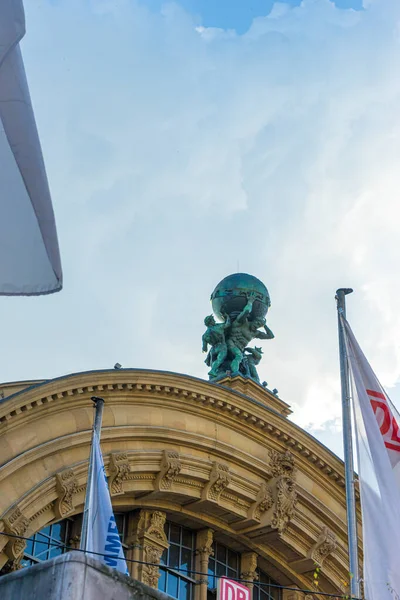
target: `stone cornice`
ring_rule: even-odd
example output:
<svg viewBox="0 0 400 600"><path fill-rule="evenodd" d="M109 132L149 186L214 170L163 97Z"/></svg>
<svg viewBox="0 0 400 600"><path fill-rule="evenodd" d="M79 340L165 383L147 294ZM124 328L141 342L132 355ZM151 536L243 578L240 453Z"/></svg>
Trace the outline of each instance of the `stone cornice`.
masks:
<svg viewBox="0 0 400 600"><path fill-rule="evenodd" d="M192 410L196 407L203 412L207 412L240 423L247 429L251 428L261 436L266 435L275 440L279 446L283 445L302 458L302 462L307 463L324 474L341 488L344 488L343 465L342 461L306 432L274 410L256 400L229 388L187 376L163 372L132 370L97 371L73 375L52 380L20 392L0 402L0 432L19 425L29 419L40 418L40 408L45 406L48 411L54 404L54 411L62 410L61 402L68 399L68 408L94 394L103 395L106 399L106 403L125 402L141 397L151 398L156 403L158 398L165 407L165 399L178 404L181 410Z"/></svg>

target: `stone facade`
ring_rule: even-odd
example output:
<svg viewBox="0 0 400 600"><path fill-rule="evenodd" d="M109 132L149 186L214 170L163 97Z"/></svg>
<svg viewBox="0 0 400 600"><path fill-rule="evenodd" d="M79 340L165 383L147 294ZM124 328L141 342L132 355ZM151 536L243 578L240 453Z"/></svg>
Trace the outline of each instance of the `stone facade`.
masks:
<svg viewBox="0 0 400 600"><path fill-rule="evenodd" d="M154 587L158 584L160 558L168 543L163 529L166 518L196 530L196 570L206 574L213 539L232 545L241 555L240 573L250 582L256 581L256 569L260 567L280 583L294 587L284 598L303 598L295 588L310 589L315 563L321 564L318 589L343 592L343 582L348 581L348 563L343 463L313 438L286 418L290 411L288 405L259 385L241 378L228 379L215 384L187 376L162 372L125 369L85 373L68 376L19 391L0 402L0 431L2 466L0 470L0 533L30 536L45 526L62 518L81 514L84 502L93 413L91 395L99 395L105 399L101 446L115 512L129 511L128 538L128 558L151 564L131 563L131 575ZM0 535L0 567L17 562L24 550L24 541ZM196 575L196 600L207 600L207 578ZM77 530L71 539L74 544L80 543Z"/></svg>

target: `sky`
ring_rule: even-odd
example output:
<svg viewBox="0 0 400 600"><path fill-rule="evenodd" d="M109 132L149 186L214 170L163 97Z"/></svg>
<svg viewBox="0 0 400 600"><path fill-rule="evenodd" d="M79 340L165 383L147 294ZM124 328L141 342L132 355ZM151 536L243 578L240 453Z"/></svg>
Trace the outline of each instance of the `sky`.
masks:
<svg viewBox="0 0 400 600"><path fill-rule="evenodd" d="M263 342L264 355L259 374L294 409L293 420L341 455L341 414L335 294L337 287L354 287L354 294L348 297L348 317L362 348L395 404L400 405L400 317L397 312L399 294L400 82L400 3L396 0L333 1L321 0L273 4L268 0L182 0L171 4L156 0L25 0L27 32L21 45L53 199L64 273L64 291L51 296L36 298L0 298L3 320L1 353L2 381L50 378L73 372L112 367L117 361L124 367L161 369L208 378L201 347L204 317L211 312L209 297L219 280L236 271L252 273L268 286L272 302L267 321L276 339Z"/></svg>

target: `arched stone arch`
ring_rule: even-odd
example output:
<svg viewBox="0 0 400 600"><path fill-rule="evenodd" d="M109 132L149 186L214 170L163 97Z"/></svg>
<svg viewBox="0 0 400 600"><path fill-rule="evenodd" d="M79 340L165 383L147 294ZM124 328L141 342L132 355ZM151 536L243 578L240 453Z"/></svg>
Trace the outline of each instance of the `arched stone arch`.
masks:
<svg viewBox="0 0 400 600"><path fill-rule="evenodd" d="M255 552L278 569L283 581L308 587L316 556L323 565L321 584L329 591L340 591L348 570L347 562L343 465L332 453L287 419L288 406L256 384L233 380L218 385L178 374L127 369L76 374L47 382L22 390L0 402L0 444L2 463L0 470L0 531L30 536L46 524L83 511L93 414L90 398L93 394L105 397L102 437L102 448L114 506L119 510L160 510L204 528L212 528L219 535L236 540L245 551ZM17 550L6 536L0 536L0 568ZM320 542L324 536L332 543Z"/></svg>

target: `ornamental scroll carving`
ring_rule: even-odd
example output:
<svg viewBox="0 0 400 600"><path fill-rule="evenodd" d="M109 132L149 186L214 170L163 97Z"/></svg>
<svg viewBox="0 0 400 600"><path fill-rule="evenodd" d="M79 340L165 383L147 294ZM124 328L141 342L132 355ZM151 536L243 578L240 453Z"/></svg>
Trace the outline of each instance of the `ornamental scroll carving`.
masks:
<svg viewBox="0 0 400 600"><path fill-rule="evenodd" d="M156 479L155 486L157 491L163 491L170 490L172 484L174 480L179 474L182 468L182 465L179 457L179 453L175 451L170 451L164 450L161 462L161 469Z"/></svg>
<svg viewBox="0 0 400 600"><path fill-rule="evenodd" d="M265 482L261 484L261 485L255 501L250 507L248 515L248 519L254 520L260 523L261 515L272 507L274 501L272 492L269 486Z"/></svg>
<svg viewBox="0 0 400 600"><path fill-rule="evenodd" d="M231 475L229 471L229 467L221 463L215 461L213 464L210 476L210 480L203 490L202 496L202 500L209 500L214 502L218 502L222 492L228 487L231 481Z"/></svg>
<svg viewBox="0 0 400 600"><path fill-rule="evenodd" d="M113 496L123 494L123 481L126 481L130 472L129 458L127 453L113 453L110 455L109 470L109 484L110 494Z"/></svg>
<svg viewBox="0 0 400 600"><path fill-rule="evenodd" d="M30 521L27 517L24 516L20 509L16 507L3 518L5 529L5 533L7 533L18 536L26 536ZM5 547L5 551L10 560L17 564L19 558L21 558L26 546L26 542L24 539L10 538L10 540Z"/></svg>
<svg viewBox="0 0 400 600"><path fill-rule="evenodd" d="M72 469L68 469L56 474L56 486L57 498L54 509L55 510L56 518L60 519L65 517L74 510L75 506L74 505L73 497L76 493L78 489L78 480L73 470Z"/></svg>
<svg viewBox="0 0 400 600"><path fill-rule="evenodd" d="M315 545L311 549L309 554L311 559L317 564L321 565L327 557L335 551L337 544L337 538L333 532L326 527L323 527Z"/></svg>

